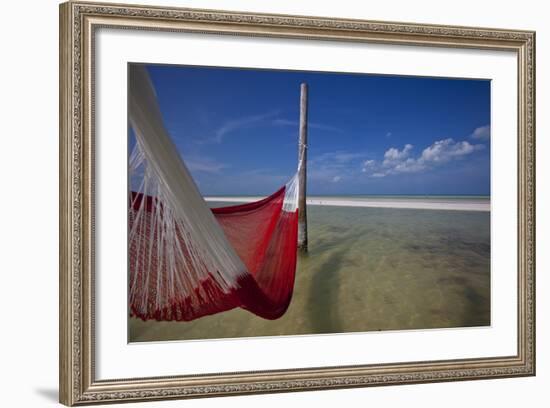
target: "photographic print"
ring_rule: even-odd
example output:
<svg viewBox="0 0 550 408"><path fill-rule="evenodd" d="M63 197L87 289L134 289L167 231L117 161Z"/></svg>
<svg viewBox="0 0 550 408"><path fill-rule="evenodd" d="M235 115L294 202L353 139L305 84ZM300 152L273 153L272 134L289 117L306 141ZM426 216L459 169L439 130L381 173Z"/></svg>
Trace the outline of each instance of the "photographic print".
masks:
<svg viewBox="0 0 550 408"><path fill-rule="evenodd" d="M491 171L490 80L191 66L132 64L128 65L129 167L128 233L129 261L129 342L362 332L388 330L437 329L491 325Z"/></svg>
<svg viewBox="0 0 550 408"><path fill-rule="evenodd" d="M76 1L60 5L59 294L59 401L68 405L251 394L529 376L535 376L535 31L439 25L117 4L112 6Z"/></svg>

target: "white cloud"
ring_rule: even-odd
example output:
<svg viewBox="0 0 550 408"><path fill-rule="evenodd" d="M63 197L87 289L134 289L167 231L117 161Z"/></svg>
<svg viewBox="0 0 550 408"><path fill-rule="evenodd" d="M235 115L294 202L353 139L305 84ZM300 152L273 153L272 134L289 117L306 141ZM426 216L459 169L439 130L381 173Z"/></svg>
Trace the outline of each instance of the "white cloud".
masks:
<svg viewBox="0 0 550 408"><path fill-rule="evenodd" d="M312 180L323 182L338 182L344 178L351 178L359 174L367 155L365 152L333 151L324 153L311 157L308 161L308 178Z"/></svg>
<svg viewBox="0 0 550 408"><path fill-rule="evenodd" d="M340 163L347 163L354 160L360 159L364 157L363 153L341 152L336 152L332 155L332 159Z"/></svg>
<svg viewBox="0 0 550 408"><path fill-rule="evenodd" d="M285 119L279 118L275 118L272 123L275 125L282 126L296 126L296 128L299 124L298 121Z"/></svg>
<svg viewBox="0 0 550 408"><path fill-rule="evenodd" d="M361 171L364 173L368 172L371 168L372 169L376 167L376 161L371 159L363 162Z"/></svg>
<svg viewBox="0 0 550 408"><path fill-rule="evenodd" d="M308 164L318 164L335 166L339 166L344 165L351 162L363 159L365 157L365 153L361 152L335 151L331 152L326 152L311 158Z"/></svg>
<svg viewBox="0 0 550 408"><path fill-rule="evenodd" d="M490 134L491 132L490 125L484 125L486 126L482 126L475 129L474 130L470 136L473 139L479 140L486 141L490 139Z"/></svg>
<svg viewBox="0 0 550 408"><path fill-rule="evenodd" d="M195 172L210 173L214 174L218 173L222 170L227 168L228 166L215 160L211 158L205 157L189 157L184 160L186 165L191 172Z"/></svg>
<svg viewBox="0 0 550 408"><path fill-rule="evenodd" d="M396 174L409 173L418 173L448 162L462 158L486 147L481 144L473 145L466 141L455 142L452 138L437 141L423 150L420 156L416 157L411 157L413 146L407 143L400 151L398 148L392 147L385 152L382 165L378 165L375 160L368 160L363 163L362 172L367 174L369 177L378 178Z"/></svg>
<svg viewBox="0 0 550 408"><path fill-rule="evenodd" d="M297 128L299 125L298 121L285 119L277 117L280 113L279 111L271 111L262 114L252 115L230 120L225 122L215 130L214 137L198 143L200 144L207 143L221 143L226 135L238 130L263 124L279 126L292 126ZM308 128L338 133L343 133L342 129L327 124L312 122L308 122Z"/></svg>
<svg viewBox="0 0 550 408"><path fill-rule="evenodd" d="M396 163L406 159L409 155L413 147L411 144L406 144L401 151L398 149L393 147L387 150L384 155L384 159L383 166L388 167L392 166Z"/></svg>
<svg viewBox="0 0 550 408"><path fill-rule="evenodd" d="M308 122L308 129L314 129L326 131L331 132L341 133L344 131L337 127L321 123L313 122ZM298 120L291 120L279 118L275 118L272 123L279 126L290 126L298 128L299 124Z"/></svg>
<svg viewBox="0 0 550 408"><path fill-rule="evenodd" d="M418 160L411 158L409 158L404 161L397 164L395 166L392 170L392 172L397 173L414 173L422 171L426 169L426 165L420 160Z"/></svg>
<svg viewBox="0 0 550 408"><path fill-rule="evenodd" d="M256 125L260 123L277 115L278 112L271 111L266 113L255 115L247 116L225 122L222 126L218 128L215 132L214 138L209 141L216 143L221 143L225 135L240 129Z"/></svg>
<svg viewBox="0 0 550 408"><path fill-rule="evenodd" d="M456 158L470 154L476 150L482 149L484 145L473 145L466 141L456 142L451 138L438 141L425 149L424 150L419 160L428 163L432 162L437 163L444 163Z"/></svg>

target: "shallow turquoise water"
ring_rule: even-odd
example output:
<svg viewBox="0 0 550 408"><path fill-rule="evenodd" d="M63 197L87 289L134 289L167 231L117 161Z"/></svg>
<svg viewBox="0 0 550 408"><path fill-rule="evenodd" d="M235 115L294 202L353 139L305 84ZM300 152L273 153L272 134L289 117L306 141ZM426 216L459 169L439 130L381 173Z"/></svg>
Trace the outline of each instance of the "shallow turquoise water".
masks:
<svg viewBox="0 0 550 408"><path fill-rule="evenodd" d="M171 340L372 331L481 326L490 325L490 212L480 212L373 208L308 206L309 253L299 257L294 295L290 307L284 316L275 321L265 320L239 309L202 318L192 322L145 322L130 318L129 336L131 341Z"/></svg>

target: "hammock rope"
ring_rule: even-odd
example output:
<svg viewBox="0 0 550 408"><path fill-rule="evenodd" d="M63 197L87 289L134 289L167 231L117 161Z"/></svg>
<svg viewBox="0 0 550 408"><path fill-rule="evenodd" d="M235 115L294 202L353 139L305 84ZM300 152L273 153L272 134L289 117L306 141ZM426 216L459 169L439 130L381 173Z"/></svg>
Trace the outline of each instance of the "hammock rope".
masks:
<svg viewBox="0 0 550 408"><path fill-rule="evenodd" d="M144 319L187 321L239 307L267 319L277 319L285 313L292 297L297 257L298 191L297 173L284 186L269 197L253 203L210 209L202 197L193 179L164 126L154 90L145 67L132 64L129 74L129 121L136 137L136 145L130 156L129 167L131 180L139 180L129 197L129 304L130 315Z"/></svg>

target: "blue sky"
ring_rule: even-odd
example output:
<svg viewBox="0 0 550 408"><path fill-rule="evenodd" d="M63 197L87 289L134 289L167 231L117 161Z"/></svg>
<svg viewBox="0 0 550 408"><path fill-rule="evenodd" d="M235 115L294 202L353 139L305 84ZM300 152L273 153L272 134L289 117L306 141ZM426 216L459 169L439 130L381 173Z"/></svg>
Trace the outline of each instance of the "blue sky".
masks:
<svg viewBox="0 0 550 408"><path fill-rule="evenodd" d="M294 174L297 164L297 152L300 82L309 84L308 195L335 194L490 194L490 81L287 71L168 66L148 66L149 72L156 90L165 124L179 151L204 195L268 194L279 188Z"/></svg>

